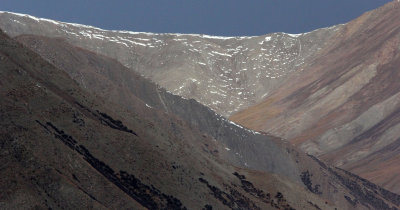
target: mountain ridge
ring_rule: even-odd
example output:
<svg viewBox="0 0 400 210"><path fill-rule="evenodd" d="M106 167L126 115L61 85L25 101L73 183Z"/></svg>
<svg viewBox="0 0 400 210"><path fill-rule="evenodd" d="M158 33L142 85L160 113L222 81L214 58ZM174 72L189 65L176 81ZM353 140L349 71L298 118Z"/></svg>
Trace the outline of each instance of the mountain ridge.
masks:
<svg viewBox="0 0 400 210"><path fill-rule="evenodd" d="M322 44L343 25L335 26L301 34L274 33L257 37L220 37L204 35L164 34L153 34L149 33L109 31L86 26L43 20L34 17L7 13L1 13L2 23L0 27L6 30L9 35L32 34L66 38L71 44L80 46L97 53L116 59L129 68L152 80L176 95L180 95L186 98L192 98L209 107L226 117L235 112L257 102L282 83L288 75L301 71L302 64L320 49ZM23 25L29 22L29 27Z"/></svg>

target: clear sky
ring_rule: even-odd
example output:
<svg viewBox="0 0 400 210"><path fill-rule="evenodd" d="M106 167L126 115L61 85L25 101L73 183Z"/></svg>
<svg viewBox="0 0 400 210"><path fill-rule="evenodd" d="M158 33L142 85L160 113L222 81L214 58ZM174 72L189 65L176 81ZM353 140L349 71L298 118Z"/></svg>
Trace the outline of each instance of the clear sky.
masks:
<svg viewBox="0 0 400 210"><path fill-rule="evenodd" d="M22 13L61 21L85 24L107 29L124 30L146 32L193 33L230 36L249 35L260 35L273 32L299 33L350 21L368 10L375 9L391 0L0 0L0 10Z"/></svg>

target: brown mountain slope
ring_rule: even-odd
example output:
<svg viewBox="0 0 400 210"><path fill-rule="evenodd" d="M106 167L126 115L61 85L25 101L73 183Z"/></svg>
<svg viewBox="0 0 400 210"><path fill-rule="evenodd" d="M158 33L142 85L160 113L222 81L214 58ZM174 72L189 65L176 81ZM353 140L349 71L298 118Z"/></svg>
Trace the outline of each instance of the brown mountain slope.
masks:
<svg viewBox="0 0 400 210"><path fill-rule="evenodd" d="M399 206L399 196L390 193L368 182L336 169L331 168L285 144L278 139L261 135L255 135L228 122L208 109L191 100L185 100L175 96L170 102L168 94L162 96L163 100L157 102L157 90L152 89L157 87L136 75L113 60L70 45L62 40L43 37L29 36L22 36L17 39L38 52L48 60L63 69L78 81L82 87L91 92L106 96L106 100L112 101L121 99L126 95L137 96L141 99L132 98L132 100L127 99L120 104L144 118L149 118L155 127L164 127L170 123L161 122L156 108L166 111L163 115L168 115L173 118L175 113L179 118L177 124L188 122L188 126L201 129L204 137L210 136L215 138L213 150L208 146L213 145L195 138L193 140L200 144L201 151L213 151L214 157L217 153L222 158L240 166L276 173L272 177L269 173L241 170L240 174L245 174L247 180L257 184L264 191L281 191L291 206L300 209L310 209L318 207L330 209L334 203L340 209L363 209L367 208L386 209L394 203ZM143 104L140 99L153 106L142 111ZM229 154L234 154L246 162L238 162ZM172 133L183 132L177 127ZM322 204L314 201L323 198ZM266 166L256 162L267 163ZM282 177L276 181L276 176ZM148 93L140 95L142 91ZM218 174L217 170L212 173ZM219 130L216 133L213 129ZM219 168L226 168L224 165ZM109 88L101 88L105 86ZM255 154L255 158L251 158Z"/></svg>
<svg viewBox="0 0 400 210"><path fill-rule="evenodd" d="M308 153L316 155L332 164L356 173L395 192L400 193L400 170L399 166L400 126L400 6L399 1L394 1L378 9L367 13L345 25L316 58L313 62L304 66L304 71L297 75L293 76L293 83L283 85L261 103L235 114L231 119L247 127L257 130L268 132L288 139Z"/></svg>

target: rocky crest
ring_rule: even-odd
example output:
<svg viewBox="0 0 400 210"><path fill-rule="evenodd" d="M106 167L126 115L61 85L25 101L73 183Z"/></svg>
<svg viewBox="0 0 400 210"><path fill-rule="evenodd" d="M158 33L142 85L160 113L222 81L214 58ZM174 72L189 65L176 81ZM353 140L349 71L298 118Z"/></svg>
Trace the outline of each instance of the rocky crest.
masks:
<svg viewBox="0 0 400 210"><path fill-rule="evenodd" d="M14 13L2 12L0 16L0 27L11 36L26 34L41 35L51 37L65 38L69 43L112 58L116 59L127 67L150 79L174 94L194 99L207 106L226 117L235 112L258 102L278 86L290 75L295 72L301 72L303 64L308 62L342 26L342 25L317 30L309 33L298 34L275 33L262 36L250 37L221 37L192 34L159 34L123 31L109 31L89 26L61 22Z"/></svg>

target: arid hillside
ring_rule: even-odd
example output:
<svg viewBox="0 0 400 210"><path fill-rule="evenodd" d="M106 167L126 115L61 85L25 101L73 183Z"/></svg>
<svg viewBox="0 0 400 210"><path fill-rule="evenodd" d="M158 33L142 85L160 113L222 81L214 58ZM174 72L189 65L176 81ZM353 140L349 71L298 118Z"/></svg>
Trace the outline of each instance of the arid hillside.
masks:
<svg viewBox="0 0 400 210"><path fill-rule="evenodd" d="M77 24L71 24L8 12L0 12L0 43L0 177L0 209L258 209L400 209L399 185L400 107L400 27L400 3L392 2L349 23L302 34L277 33L258 37L216 37L204 35L161 34L109 31ZM263 102L235 114L231 121L224 117L265 98ZM293 145L281 138L289 139Z"/></svg>
<svg viewBox="0 0 400 210"><path fill-rule="evenodd" d="M400 4L397 0L382 7L366 13L343 27L316 56L312 63L305 64L301 73L292 76L291 84L284 84L275 91L262 102L232 116L231 120L255 130L262 131L285 138L306 152L322 159L331 164L355 173L394 192L400 193L400 62Z"/></svg>

